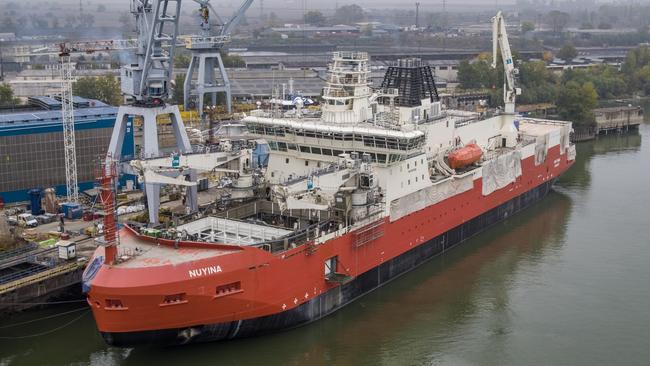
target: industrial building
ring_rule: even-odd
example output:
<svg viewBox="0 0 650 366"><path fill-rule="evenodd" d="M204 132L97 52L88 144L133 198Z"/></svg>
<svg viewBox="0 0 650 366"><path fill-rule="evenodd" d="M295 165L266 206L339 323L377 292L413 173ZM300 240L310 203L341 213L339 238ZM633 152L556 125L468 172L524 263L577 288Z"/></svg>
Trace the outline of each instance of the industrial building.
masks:
<svg viewBox="0 0 650 366"><path fill-rule="evenodd" d="M61 103L57 100L47 97L31 97L28 108L22 108L18 111L6 112L0 111L0 198L8 203L28 200L28 189L41 188L55 187L57 194L65 194L65 171ZM105 104L96 100L74 97L74 106L77 164L80 191L92 188L101 157L105 156L117 113L117 108ZM128 142L124 144L122 156L127 157L134 155L133 130L129 125L127 131Z"/></svg>

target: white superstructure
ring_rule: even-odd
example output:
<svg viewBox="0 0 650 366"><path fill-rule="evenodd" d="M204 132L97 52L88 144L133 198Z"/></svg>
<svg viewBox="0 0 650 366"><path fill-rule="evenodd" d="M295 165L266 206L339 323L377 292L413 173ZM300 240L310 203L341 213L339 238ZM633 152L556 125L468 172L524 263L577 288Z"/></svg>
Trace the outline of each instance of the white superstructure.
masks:
<svg viewBox="0 0 650 366"><path fill-rule="evenodd" d="M424 204L430 204L472 188L474 180L482 178L485 165L492 183L486 184L486 194L517 178L521 171L521 160L534 154L543 154L552 146L562 143L563 152L567 149L571 123L533 120L505 114L484 119L477 113L444 109L438 98L429 68L416 59L401 60L387 72L382 88L373 91L369 85L368 55L363 52L335 52L323 96L322 117L310 118L298 115L294 118L274 118L258 110L243 120L252 138L265 139L269 144L271 152L265 178L271 189L274 200L280 202L282 207L321 210L340 206L340 192L348 192L355 203L351 203L351 212L365 204L381 207L383 214L395 219ZM472 143L478 145L483 152L482 160L457 172L449 167L446 159L450 152ZM362 188L361 179L369 179L373 182Z"/></svg>

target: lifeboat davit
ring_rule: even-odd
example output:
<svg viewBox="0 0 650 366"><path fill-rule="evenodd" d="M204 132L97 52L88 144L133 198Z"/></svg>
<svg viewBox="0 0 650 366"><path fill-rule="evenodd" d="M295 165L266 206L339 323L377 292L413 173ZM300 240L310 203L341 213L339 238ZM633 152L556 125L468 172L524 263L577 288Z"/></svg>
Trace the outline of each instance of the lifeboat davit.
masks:
<svg viewBox="0 0 650 366"><path fill-rule="evenodd" d="M474 144L468 144L468 145L453 151L447 155L448 163L449 167L453 169L463 168L476 162L479 161L483 153L481 149L478 145Z"/></svg>

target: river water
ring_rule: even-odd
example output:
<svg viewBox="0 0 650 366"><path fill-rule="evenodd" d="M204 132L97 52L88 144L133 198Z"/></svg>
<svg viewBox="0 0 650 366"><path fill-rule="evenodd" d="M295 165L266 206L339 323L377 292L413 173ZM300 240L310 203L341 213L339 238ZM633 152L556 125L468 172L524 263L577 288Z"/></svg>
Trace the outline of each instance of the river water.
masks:
<svg viewBox="0 0 650 366"><path fill-rule="evenodd" d="M650 365L650 159L650 124L645 123L637 134L602 137L595 141L578 144L576 165L557 183L556 191L541 203L493 228L322 320L299 329L264 337L167 349L117 349L106 346L98 334L91 315L83 311L15 327L9 325L73 309L80 304L25 313L0 321L0 337L12 337L48 331L74 321L58 331L38 337L19 339L0 338L0 365L307 365Z"/></svg>

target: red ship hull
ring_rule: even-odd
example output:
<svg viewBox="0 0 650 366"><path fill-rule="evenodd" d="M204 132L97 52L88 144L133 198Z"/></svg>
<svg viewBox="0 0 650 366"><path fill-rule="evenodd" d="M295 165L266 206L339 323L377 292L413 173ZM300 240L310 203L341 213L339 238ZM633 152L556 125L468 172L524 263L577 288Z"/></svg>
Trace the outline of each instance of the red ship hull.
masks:
<svg viewBox="0 0 650 366"><path fill-rule="evenodd" d="M355 245L355 231L315 246L304 245L277 255L256 248L221 246L228 252L209 258L177 264L158 263L148 268L121 268L102 265L93 279L88 298L99 329L107 343L117 346L131 346L139 344L169 345L228 339L263 334L299 326L321 318L502 220L542 199L549 191L553 182L573 164L561 153L558 145L549 149L544 163L535 167L534 156L522 160L522 175L509 185L486 196L482 195L481 179L474 180L474 188L392 222L386 217L381 227L384 235L361 246ZM345 280L334 282L324 276L324 261L335 256L339 259L337 272L344 274ZM203 247L201 243L182 243L190 247ZM161 245L174 245L161 239ZM102 248L95 255L103 255Z"/></svg>

